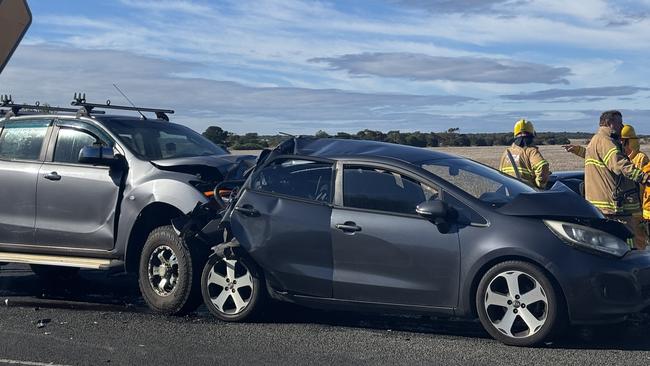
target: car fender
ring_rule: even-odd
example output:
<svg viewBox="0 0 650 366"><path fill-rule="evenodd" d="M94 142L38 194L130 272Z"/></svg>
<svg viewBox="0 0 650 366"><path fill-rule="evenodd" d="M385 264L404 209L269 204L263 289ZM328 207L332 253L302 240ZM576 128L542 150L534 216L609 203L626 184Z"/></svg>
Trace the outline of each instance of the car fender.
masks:
<svg viewBox="0 0 650 366"><path fill-rule="evenodd" d="M156 179L139 185L124 196L121 208L122 208L119 222L119 227L116 247L117 251L124 253L135 224L138 218L145 208L154 203L163 203L171 206L184 213L188 213L195 207L198 202L204 203L209 199L189 184L181 181L170 179Z"/></svg>

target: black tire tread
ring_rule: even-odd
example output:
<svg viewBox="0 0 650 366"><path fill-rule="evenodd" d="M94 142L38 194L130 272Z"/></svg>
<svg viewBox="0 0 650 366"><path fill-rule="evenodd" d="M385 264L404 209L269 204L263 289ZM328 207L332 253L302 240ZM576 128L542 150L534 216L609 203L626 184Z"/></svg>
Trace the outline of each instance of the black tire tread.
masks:
<svg viewBox="0 0 650 366"><path fill-rule="evenodd" d="M190 245L178 236L171 225L159 227L151 231L142 250L138 272L140 289L144 299L151 309L158 313L169 315L184 315L197 309L201 302L200 276L202 267L207 257L207 251L195 245ZM148 256L162 242L172 247L179 262L188 264L189 274L186 279L179 281L174 293L164 298L156 294L150 286L148 279Z"/></svg>

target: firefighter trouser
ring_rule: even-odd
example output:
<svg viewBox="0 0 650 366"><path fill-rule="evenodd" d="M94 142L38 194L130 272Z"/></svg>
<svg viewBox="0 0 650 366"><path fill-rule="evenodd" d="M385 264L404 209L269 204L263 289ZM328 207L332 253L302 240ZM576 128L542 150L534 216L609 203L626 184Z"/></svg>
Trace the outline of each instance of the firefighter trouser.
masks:
<svg viewBox="0 0 650 366"><path fill-rule="evenodd" d="M639 250L645 250L647 246L648 242L648 222L644 220L641 215L624 216L610 215L606 215L607 218L618 221L626 225L626 226L634 235L634 239L628 240L628 244L632 247L636 248Z"/></svg>

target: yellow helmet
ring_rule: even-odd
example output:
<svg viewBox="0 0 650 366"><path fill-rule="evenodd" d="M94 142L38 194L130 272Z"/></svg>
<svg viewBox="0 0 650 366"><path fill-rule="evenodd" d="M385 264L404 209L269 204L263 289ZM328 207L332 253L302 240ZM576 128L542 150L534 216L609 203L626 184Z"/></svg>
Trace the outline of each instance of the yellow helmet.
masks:
<svg viewBox="0 0 650 366"><path fill-rule="evenodd" d="M520 119L522 120L517 121L514 126L514 136L516 137L521 134L535 135L535 132L534 127L532 122L525 119Z"/></svg>
<svg viewBox="0 0 650 366"><path fill-rule="evenodd" d="M624 139L638 139L638 137L636 134L634 129L632 125L625 124L622 129L621 134L621 138Z"/></svg>

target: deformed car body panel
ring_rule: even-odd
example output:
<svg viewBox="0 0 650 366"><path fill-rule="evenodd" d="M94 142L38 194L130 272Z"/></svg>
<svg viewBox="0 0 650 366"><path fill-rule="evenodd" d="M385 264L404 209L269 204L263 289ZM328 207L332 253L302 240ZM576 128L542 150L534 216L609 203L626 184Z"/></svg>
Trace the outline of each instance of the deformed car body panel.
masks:
<svg viewBox="0 0 650 366"><path fill-rule="evenodd" d="M274 196L245 189L237 203L237 207L252 208L259 214L247 215L235 209L231 217L231 229L241 245L256 262L266 270L271 280L276 281L275 286L282 291L290 291L297 294L321 297L332 297L333 266L330 227L331 206L327 204L303 201L285 197Z"/></svg>

